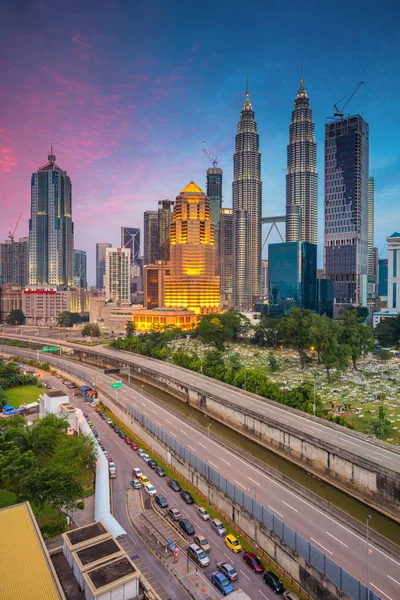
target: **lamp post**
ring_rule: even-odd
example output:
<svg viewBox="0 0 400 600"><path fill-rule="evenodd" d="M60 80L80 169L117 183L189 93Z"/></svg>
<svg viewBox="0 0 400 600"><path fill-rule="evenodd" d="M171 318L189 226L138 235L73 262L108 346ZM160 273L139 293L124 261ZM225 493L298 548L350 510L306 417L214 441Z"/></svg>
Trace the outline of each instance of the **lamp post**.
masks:
<svg viewBox="0 0 400 600"><path fill-rule="evenodd" d="M316 416L316 397L315 380L315 372L314 374L314 389L313 406L313 415Z"/></svg>
<svg viewBox="0 0 400 600"><path fill-rule="evenodd" d="M253 508L254 528L254 538L255 554L257 551L257 523L256 518L254 512L254 504L256 501L256 489L258 489L254 486L249 488L248 489L249 492L254 491Z"/></svg>
<svg viewBox="0 0 400 600"><path fill-rule="evenodd" d="M371 599L370 598L370 580L369 559L369 520L371 519L371 515L367 515L366 520L366 525L367 529L366 534L366 543L367 553L366 557L367 573L367 600Z"/></svg>

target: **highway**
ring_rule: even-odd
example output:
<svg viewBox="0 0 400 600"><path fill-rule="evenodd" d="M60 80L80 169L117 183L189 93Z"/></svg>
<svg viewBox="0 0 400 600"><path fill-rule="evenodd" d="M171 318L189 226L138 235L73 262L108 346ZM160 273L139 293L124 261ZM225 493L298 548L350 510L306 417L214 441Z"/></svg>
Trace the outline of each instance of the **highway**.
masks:
<svg viewBox="0 0 400 600"><path fill-rule="evenodd" d="M125 385L119 390L111 390L112 377L102 374L87 365L75 364L49 355L49 361L53 364L69 368L77 375L98 388L106 391L120 402L134 405L151 419L217 470L225 477L251 494L256 490L257 501L269 509L291 527L328 555L333 560L367 585L366 548L366 540L350 529L252 465L246 457L234 454L197 429L185 423L166 409L162 408L137 389L133 389ZM377 547L370 545L369 561L370 569L370 586L372 591L381 596L382 600L398 600L400 596L400 560L393 558ZM34 357L37 353L30 351L26 354Z"/></svg>

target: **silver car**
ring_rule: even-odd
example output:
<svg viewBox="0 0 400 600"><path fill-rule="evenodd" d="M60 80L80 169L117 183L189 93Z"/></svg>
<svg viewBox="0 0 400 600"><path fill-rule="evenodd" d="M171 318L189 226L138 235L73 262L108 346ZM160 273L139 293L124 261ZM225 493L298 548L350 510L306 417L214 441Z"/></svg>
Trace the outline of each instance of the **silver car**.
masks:
<svg viewBox="0 0 400 600"><path fill-rule="evenodd" d="M209 558L204 550L203 550L196 544L191 544L188 548L187 552L188 552L189 557L191 557L199 566L204 568L205 567L209 566L210 562Z"/></svg>
<svg viewBox="0 0 400 600"><path fill-rule="evenodd" d="M220 520L218 519L213 519L211 522L211 526L214 531L220 536L225 536L226 534L226 530L224 526Z"/></svg>

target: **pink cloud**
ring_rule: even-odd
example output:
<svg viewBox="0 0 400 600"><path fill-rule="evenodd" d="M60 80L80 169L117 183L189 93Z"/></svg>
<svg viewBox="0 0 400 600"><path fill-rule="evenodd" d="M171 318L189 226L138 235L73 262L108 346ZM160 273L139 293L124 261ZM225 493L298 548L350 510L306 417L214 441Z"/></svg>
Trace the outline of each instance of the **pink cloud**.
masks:
<svg viewBox="0 0 400 600"><path fill-rule="evenodd" d="M92 45L87 41L87 38L78 34L76 34L70 39L76 44L77 44L82 47L88 48L90 47L91 49Z"/></svg>

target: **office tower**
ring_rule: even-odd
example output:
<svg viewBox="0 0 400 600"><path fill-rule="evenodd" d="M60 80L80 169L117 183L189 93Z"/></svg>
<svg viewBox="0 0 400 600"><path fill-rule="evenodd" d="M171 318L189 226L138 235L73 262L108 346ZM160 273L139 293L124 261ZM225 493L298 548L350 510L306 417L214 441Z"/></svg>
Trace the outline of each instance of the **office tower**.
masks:
<svg viewBox="0 0 400 600"><path fill-rule="evenodd" d="M225 309L232 308L232 284L233 262L233 209L225 208L220 210L219 225L219 265L220 287L221 307Z"/></svg>
<svg viewBox="0 0 400 600"><path fill-rule="evenodd" d="M292 306L298 306L305 309L316 310L317 298L316 268L317 264L317 246L306 242L287 242L270 244L268 248L269 288L269 300L271 308L277 308L284 312L289 312Z"/></svg>
<svg viewBox="0 0 400 600"><path fill-rule="evenodd" d="M170 275L170 271L169 264L165 261L156 261L156 263L152 265L146 265L144 268L144 306L148 309L160 308L164 307L165 287L165 277Z"/></svg>
<svg viewBox="0 0 400 600"><path fill-rule="evenodd" d="M171 212L174 202L167 200L162 200L158 202L158 240L159 246L157 260L169 261L170 251L170 226L172 218L172 212Z"/></svg>
<svg viewBox="0 0 400 600"><path fill-rule="evenodd" d="M126 304L130 303L130 256L131 252L129 248L106 248L105 290L106 302L113 302L121 304Z"/></svg>
<svg viewBox="0 0 400 600"><path fill-rule="evenodd" d="M268 273L268 260L262 260L261 263L261 294L264 298L268 298L269 294Z"/></svg>
<svg viewBox="0 0 400 600"><path fill-rule="evenodd" d="M336 304L352 304L366 306L367 302L368 231L368 187L369 165L369 126L360 115L347 118L340 118L325 124L325 188L324 211L324 266L325 276L334 281L334 298Z"/></svg>
<svg viewBox="0 0 400 600"><path fill-rule="evenodd" d="M74 285L75 287L87 289L87 255L86 251L74 249Z"/></svg>
<svg viewBox="0 0 400 600"><path fill-rule="evenodd" d="M96 246L96 289L103 289L105 286L104 278L105 274L106 262L106 249L111 247L111 243L97 243Z"/></svg>
<svg viewBox="0 0 400 600"><path fill-rule="evenodd" d="M369 176L368 183L368 277L373 278L375 274L374 263L374 200L374 178Z"/></svg>
<svg viewBox="0 0 400 600"><path fill-rule="evenodd" d="M211 218L215 228L215 241L217 254L218 254L219 242L219 228L220 212L222 208L222 182L223 172L221 168L214 167L207 169L207 184L206 195L210 198Z"/></svg>
<svg viewBox="0 0 400 600"><path fill-rule="evenodd" d="M334 301L333 292L333 281L329 279L321 278L317 278L317 310L318 314L328 316L329 318L333 318L333 305Z"/></svg>
<svg viewBox="0 0 400 600"><path fill-rule="evenodd" d="M33 173L31 180L31 217L29 221L29 283L34 286L53 285L73 286L73 235L71 181L66 171L61 170L55 163L56 158L51 149L51 153L48 157L49 162L39 168L37 172Z"/></svg>
<svg viewBox="0 0 400 600"><path fill-rule="evenodd" d="M136 228L128 227L121 227L121 248L130 249L130 255L131 265L138 264L139 259L140 255L140 229Z"/></svg>
<svg viewBox="0 0 400 600"><path fill-rule="evenodd" d="M159 238L158 215L158 211L152 210L144 211L144 265L150 264L154 264L159 255Z"/></svg>
<svg viewBox="0 0 400 600"><path fill-rule="evenodd" d="M170 232L170 275L165 277L165 307L172 308L187 308L198 314L202 314L219 311L220 303L219 277L215 275L215 252L214 225L211 220L210 200L194 182L190 182L176 198Z"/></svg>
<svg viewBox="0 0 400 600"><path fill-rule="evenodd" d="M304 241L313 244L317 244L318 179L317 174L317 150L309 98L304 87L304 80L300 79L300 87L294 102L294 109L292 113L292 121L289 128L289 143L287 147L286 203L286 242Z"/></svg>
<svg viewBox="0 0 400 600"><path fill-rule="evenodd" d="M257 126L247 90L239 121L235 141L233 195L233 307L239 310L251 310L260 292L261 266L261 221L262 199L261 164L261 154L259 150L259 136L257 132Z"/></svg>
<svg viewBox="0 0 400 600"><path fill-rule="evenodd" d="M378 264L378 297L387 297L388 293L388 258L384 259L379 259Z"/></svg>
<svg viewBox="0 0 400 600"><path fill-rule="evenodd" d="M387 238L388 252L388 277L387 281L388 289L388 309L394 312L400 312L400 233L396 232Z"/></svg>
<svg viewBox="0 0 400 600"><path fill-rule="evenodd" d="M4 244L0 244L0 284L14 283L24 287L28 284L28 280L29 248L29 238L25 237L26 238L21 238L17 241L12 240L6 240Z"/></svg>

